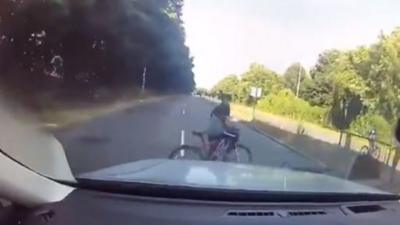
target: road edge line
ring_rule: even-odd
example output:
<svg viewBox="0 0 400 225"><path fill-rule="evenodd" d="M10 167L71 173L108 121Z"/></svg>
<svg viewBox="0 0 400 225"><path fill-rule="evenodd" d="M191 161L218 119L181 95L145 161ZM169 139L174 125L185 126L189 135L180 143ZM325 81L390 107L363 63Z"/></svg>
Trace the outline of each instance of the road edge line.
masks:
<svg viewBox="0 0 400 225"><path fill-rule="evenodd" d="M257 127L255 124L251 123L251 126L247 126L249 127L258 133L270 139L276 143L301 156L307 159L315 162L324 168L324 169L331 170L326 164L319 160L311 157L308 155L300 151L276 138Z"/></svg>

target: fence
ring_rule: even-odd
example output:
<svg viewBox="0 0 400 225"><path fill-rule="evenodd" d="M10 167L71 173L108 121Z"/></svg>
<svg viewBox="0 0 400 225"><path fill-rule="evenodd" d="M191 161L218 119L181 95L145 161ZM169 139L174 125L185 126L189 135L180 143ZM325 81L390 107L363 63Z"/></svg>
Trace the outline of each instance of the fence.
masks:
<svg viewBox="0 0 400 225"><path fill-rule="evenodd" d="M395 158L396 149L396 145L393 143L390 144L382 141L377 140L376 143L379 148L377 155L378 160L386 165L390 166L392 165L394 160L398 160L397 157ZM359 152L363 146L369 146L369 142L368 137L362 136L358 134L350 132L345 132L345 138L344 147ZM341 144L341 139L340 142Z"/></svg>

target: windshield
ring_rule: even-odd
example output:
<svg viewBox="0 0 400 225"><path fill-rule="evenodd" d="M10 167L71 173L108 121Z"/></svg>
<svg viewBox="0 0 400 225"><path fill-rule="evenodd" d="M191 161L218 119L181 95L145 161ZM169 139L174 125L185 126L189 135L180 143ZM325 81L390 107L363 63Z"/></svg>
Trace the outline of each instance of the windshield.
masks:
<svg viewBox="0 0 400 225"><path fill-rule="evenodd" d="M150 0L0 0L0 121L0 144L1 152L40 174L64 181L61 161L52 159L53 150L62 148L73 175L78 181L91 180L117 182L162 184L200 188L236 189L250 191L275 191L321 193L400 193L400 148L396 137L400 108L400 32L398 16L399 1L338 1L290 0L280 1ZM45 156L51 159L33 163L28 158L41 158ZM20 149L30 149L24 155ZM19 121L16 126L11 120Z"/></svg>

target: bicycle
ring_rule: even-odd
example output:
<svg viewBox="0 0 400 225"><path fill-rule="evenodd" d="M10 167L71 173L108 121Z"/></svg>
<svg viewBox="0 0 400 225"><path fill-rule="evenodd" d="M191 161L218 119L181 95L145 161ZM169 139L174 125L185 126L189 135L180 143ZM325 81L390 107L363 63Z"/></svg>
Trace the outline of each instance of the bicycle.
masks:
<svg viewBox="0 0 400 225"><path fill-rule="evenodd" d="M252 155L251 150L238 142L239 135L238 132L233 133L229 132L224 132L224 136L214 141L213 146L211 151L207 151L204 147L199 147L187 145L182 145L178 147L171 152L169 156L170 159L186 159L203 160L218 161L231 162L252 163ZM202 146L205 146L205 142L203 133L194 131L193 130L192 134L200 138L202 142Z"/></svg>
<svg viewBox="0 0 400 225"><path fill-rule="evenodd" d="M363 154L372 156L374 158L379 158L380 154L380 148L376 143L375 141L371 141L373 142L368 145L365 145L360 148L360 153Z"/></svg>

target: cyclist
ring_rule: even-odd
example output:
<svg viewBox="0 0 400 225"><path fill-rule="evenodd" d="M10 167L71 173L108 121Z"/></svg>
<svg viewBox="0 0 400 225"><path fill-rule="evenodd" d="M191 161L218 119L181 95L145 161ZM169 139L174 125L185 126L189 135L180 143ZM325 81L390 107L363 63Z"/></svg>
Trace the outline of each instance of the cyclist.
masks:
<svg viewBox="0 0 400 225"><path fill-rule="evenodd" d="M235 135L228 132L233 129L228 125L228 121L230 116L230 106L227 97L224 95L222 95L222 102L213 109L210 115L210 118L208 126L205 132L203 137L205 146L204 148L210 155L214 149L215 150L216 146L222 138L226 136Z"/></svg>
<svg viewBox="0 0 400 225"><path fill-rule="evenodd" d="M371 153L375 151L377 146L376 145L377 135L375 129L372 129L369 133L368 137L369 145L369 153Z"/></svg>

